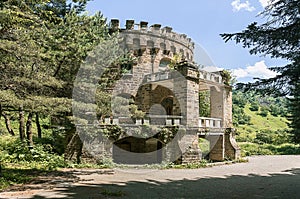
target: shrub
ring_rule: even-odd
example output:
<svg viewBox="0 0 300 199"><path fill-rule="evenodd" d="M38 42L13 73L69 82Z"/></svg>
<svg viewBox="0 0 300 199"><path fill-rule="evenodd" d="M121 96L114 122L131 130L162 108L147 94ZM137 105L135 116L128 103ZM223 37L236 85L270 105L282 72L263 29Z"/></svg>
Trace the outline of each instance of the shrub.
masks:
<svg viewBox="0 0 300 199"><path fill-rule="evenodd" d="M252 111L258 111L259 109L259 104L255 102L254 102L250 104L252 105L248 108Z"/></svg>
<svg viewBox="0 0 300 199"><path fill-rule="evenodd" d="M261 107L259 115L261 115L263 117L267 117L267 116L269 112L269 108L265 106Z"/></svg>

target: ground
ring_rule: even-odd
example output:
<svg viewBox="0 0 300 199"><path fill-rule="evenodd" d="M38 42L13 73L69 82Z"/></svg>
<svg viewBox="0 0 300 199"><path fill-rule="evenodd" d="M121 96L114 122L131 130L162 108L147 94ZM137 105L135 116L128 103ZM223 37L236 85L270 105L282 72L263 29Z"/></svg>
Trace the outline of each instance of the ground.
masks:
<svg viewBox="0 0 300 199"><path fill-rule="evenodd" d="M249 158L249 162L198 169L170 169L166 170L146 169L134 169L94 170L64 170L57 176L51 175L33 180L30 185L22 186L23 190L18 187L10 191L0 193L0 198L84 198L89 199L112 198L300 198L300 156L290 156L258 156Z"/></svg>

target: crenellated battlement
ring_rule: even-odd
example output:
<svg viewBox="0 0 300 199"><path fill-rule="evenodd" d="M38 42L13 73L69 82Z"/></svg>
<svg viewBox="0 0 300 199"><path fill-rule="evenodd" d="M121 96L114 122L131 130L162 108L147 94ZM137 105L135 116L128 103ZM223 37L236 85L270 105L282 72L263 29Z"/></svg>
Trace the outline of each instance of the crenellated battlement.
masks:
<svg viewBox="0 0 300 199"><path fill-rule="evenodd" d="M195 45L191 38L190 38L185 34L180 34L172 31L173 29L167 26L162 28L160 24L154 24L148 27L148 22L142 21L140 23L136 24L134 20L126 20L125 28L120 28L120 23L118 19L112 19L110 25L110 30L113 32L119 31L121 35L122 35L124 39L124 43L128 48L133 49L142 49L153 48L164 51L168 53L172 56L179 53L183 55L186 59L191 61L193 60L194 48Z"/></svg>

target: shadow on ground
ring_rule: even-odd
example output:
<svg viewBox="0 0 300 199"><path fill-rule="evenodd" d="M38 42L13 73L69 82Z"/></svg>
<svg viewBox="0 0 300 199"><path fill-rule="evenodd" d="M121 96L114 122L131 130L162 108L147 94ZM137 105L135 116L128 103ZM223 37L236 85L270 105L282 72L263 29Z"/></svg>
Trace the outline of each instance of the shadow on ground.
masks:
<svg viewBox="0 0 300 199"><path fill-rule="evenodd" d="M44 193L30 197L35 199L52 198L59 196L62 198L95 199L106 198L186 198L291 198L300 198L300 168L295 168L290 170L282 171L286 173L274 173L267 176L261 176L252 174L245 176L235 175L222 178L209 178L211 177L191 180L187 179L181 180L167 180L164 182L147 179L145 182L134 181L126 182L127 183L121 182L107 185L103 184L89 184L73 187L62 187L53 195L48 195Z"/></svg>

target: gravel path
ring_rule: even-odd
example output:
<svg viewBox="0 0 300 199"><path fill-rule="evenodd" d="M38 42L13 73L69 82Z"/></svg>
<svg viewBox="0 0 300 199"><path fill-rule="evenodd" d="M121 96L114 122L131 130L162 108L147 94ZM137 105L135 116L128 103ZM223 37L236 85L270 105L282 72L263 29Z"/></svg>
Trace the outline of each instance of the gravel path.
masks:
<svg viewBox="0 0 300 199"><path fill-rule="evenodd" d="M189 170L183 169L155 170L149 169L115 169L114 174L97 170L83 170L72 173L80 180L72 183L63 181L51 189L30 189L22 191L0 193L0 198L76 198L80 199L121 198L189 198L286 198L300 198L300 156L262 156L250 157L248 163L243 163L228 165L209 167L211 168L193 169Z"/></svg>

